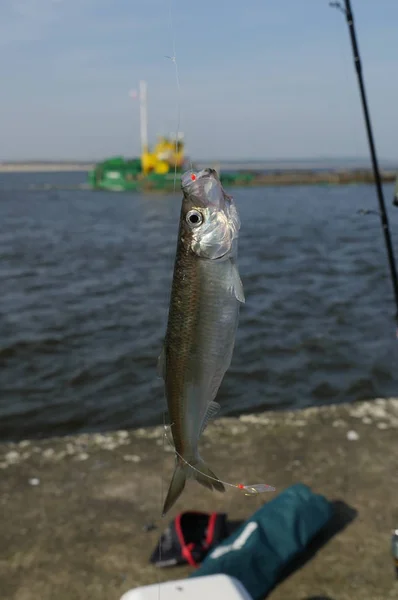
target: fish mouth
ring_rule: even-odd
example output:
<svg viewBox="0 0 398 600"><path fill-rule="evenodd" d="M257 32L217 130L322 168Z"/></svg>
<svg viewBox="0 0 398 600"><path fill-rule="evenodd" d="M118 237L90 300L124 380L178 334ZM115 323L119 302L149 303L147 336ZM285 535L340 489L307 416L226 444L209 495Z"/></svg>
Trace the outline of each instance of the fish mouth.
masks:
<svg viewBox="0 0 398 600"><path fill-rule="evenodd" d="M212 168L206 168L199 171L195 171L191 170L184 173L181 178L181 186L183 191L196 183L202 180L213 178L218 182L220 182L218 175L216 170Z"/></svg>
<svg viewBox="0 0 398 600"><path fill-rule="evenodd" d="M212 206L221 209L225 209L226 202L231 200L224 190L216 170L212 168L206 168L199 171L188 171L183 174L181 178L181 188L186 199L200 206Z"/></svg>

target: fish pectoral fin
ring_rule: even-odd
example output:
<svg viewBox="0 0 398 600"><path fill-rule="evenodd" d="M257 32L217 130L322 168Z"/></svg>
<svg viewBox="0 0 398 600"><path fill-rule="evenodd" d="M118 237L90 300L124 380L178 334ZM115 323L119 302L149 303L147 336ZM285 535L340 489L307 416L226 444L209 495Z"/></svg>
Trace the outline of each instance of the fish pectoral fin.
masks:
<svg viewBox="0 0 398 600"><path fill-rule="evenodd" d="M201 428L199 437L200 437L207 426L210 420L214 419L220 410L221 409L220 405L216 402L212 400L208 406Z"/></svg>
<svg viewBox="0 0 398 600"><path fill-rule="evenodd" d="M161 352L158 358L157 365L157 374L159 378L165 379L166 362L165 351L165 345L163 344Z"/></svg>
<svg viewBox="0 0 398 600"><path fill-rule="evenodd" d="M237 300L242 303L245 303L245 298L243 286L239 273L237 266L234 262L232 268L232 282L233 292Z"/></svg>

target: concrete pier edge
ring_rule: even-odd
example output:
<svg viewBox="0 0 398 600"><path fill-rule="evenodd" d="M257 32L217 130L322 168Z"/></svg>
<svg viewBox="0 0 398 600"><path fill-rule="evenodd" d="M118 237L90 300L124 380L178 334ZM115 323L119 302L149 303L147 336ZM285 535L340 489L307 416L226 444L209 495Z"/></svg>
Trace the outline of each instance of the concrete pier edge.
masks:
<svg viewBox="0 0 398 600"><path fill-rule="evenodd" d="M126 431L86 434L37 441L31 440L0 444L0 597L5 600L106 600L118 599L127 589L160 580L181 578L191 571L191 567L160 569L150 566L148 559L162 530L175 514L184 510L226 511L231 519L245 519L274 494L266 494L252 498L232 489L224 495L210 492L190 481L174 510L163 521L160 517L162 497L167 490L173 467L173 451L163 439L163 426ZM268 597L272 600L305 599L321 597L331 600L385 600L398 598L398 590L390 550L391 530L398 527L398 398L379 398L369 401L282 412L270 412L216 420L205 432L202 442L203 455L216 473L226 481L250 483L263 482L274 485L278 492L297 482L302 482L350 511L352 516L333 536L327 537L307 562L283 581Z"/></svg>

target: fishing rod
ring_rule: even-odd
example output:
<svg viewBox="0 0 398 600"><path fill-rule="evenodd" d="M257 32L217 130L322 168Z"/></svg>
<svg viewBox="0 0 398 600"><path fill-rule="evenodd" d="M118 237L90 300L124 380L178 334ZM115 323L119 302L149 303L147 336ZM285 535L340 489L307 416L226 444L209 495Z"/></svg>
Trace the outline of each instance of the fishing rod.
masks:
<svg viewBox="0 0 398 600"><path fill-rule="evenodd" d="M395 319L398 325L398 281L396 265L387 214L385 204L380 173L374 140L371 121L368 106L364 82L362 72L362 68L356 34L352 9L350 0L344 0L345 7L341 2L329 2L330 6L339 10L345 15L349 30L355 67L357 75L366 128L371 157L375 183L379 206L379 214L384 235L395 299L396 309Z"/></svg>

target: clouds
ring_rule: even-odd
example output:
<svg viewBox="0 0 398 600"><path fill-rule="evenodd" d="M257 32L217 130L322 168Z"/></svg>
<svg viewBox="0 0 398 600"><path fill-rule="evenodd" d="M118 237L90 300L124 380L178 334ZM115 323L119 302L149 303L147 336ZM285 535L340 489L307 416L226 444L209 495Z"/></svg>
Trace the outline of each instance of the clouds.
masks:
<svg viewBox="0 0 398 600"><path fill-rule="evenodd" d="M3 0L0 4L0 45L5 46L13 44L40 40L52 23L62 17L62 0Z"/></svg>
<svg viewBox="0 0 398 600"><path fill-rule="evenodd" d="M345 21L318 0L269 2L230 0L227 12L224 3L204 0L199 3L184 0L0 0L0 76L5 82L0 100L0 128L2 132L2 158L53 157L100 158L114 152L132 154L139 151L139 126L138 103L128 98L128 90L137 86L139 79L148 80L150 136L176 129L177 101L182 111L182 128L186 133L191 156L305 156L321 154L367 154L361 111ZM382 8L376 4L355 7L367 83L380 155L391 156L396 151L394 130L384 124L395 122L395 107L398 102L398 87L394 75L398 65L398 43L394 27L387 24L398 20L397 0L381 0ZM173 63L164 56L173 54L173 37L175 41L182 91L178 97ZM173 29L168 17L172 5Z"/></svg>

